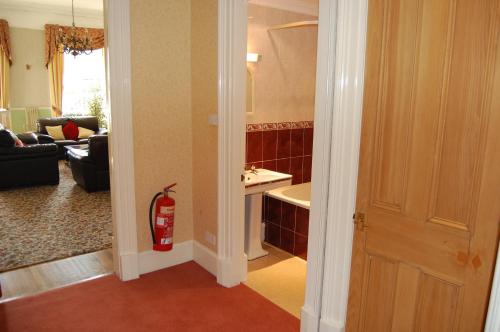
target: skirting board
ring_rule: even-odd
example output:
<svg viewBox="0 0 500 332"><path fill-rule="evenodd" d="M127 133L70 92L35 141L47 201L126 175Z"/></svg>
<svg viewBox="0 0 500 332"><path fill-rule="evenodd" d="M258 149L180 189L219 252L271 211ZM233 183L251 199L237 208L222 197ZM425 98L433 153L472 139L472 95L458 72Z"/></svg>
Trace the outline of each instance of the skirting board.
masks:
<svg viewBox="0 0 500 332"><path fill-rule="evenodd" d="M320 323L320 327L319 331L322 332L344 332L345 330L345 326L342 322L326 321L328 320L321 319Z"/></svg>
<svg viewBox="0 0 500 332"><path fill-rule="evenodd" d="M300 320L301 326L300 332L311 332L318 331L318 327L319 317L313 314L311 310L304 307L301 310Z"/></svg>
<svg viewBox="0 0 500 332"><path fill-rule="evenodd" d="M193 241L189 240L178 244L174 244L172 251L164 252L152 251L152 250L139 253L139 273L143 274L180 264L193 260Z"/></svg>
<svg viewBox="0 0 500 332"><path fill-rule="evenodd" d="M206 270L212 274L212 275L217 276L217 257L216 253L211 250L197 241L193 241L193 257L194 261L200 265Z"/></svg>

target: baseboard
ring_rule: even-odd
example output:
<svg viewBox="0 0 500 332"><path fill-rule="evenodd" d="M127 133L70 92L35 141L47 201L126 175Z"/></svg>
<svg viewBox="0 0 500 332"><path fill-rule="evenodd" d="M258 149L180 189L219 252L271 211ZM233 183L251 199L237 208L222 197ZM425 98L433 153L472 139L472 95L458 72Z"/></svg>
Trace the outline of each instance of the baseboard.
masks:
<svg viewBox="0 0 500 332"><path fill-rule="evenodd" d="M119 276L122 281L126 281L139 278L138 253L128 253L126 254L122 254L119 256L120 274Z"/></svg>
<svg viewBox="0 0 500 332"><path fill-rule="evenodd" d="M300 319L301 327L300 331L303 332L314 332L319 331L319 316L315 315L309 310L304 307L302 307L301 311L301 315Z"/></svg>
<svg viewBox="0 0 500 332"><path fill-rule="evenodd" d="M164 252L152 251L152 250L139 253L139 273L143 274L180 264L193 260L193 241L189 240L181 243L174 244L172 251Z"/></svg>
<svg viewBox="0 0 500 332"><path fill-rule="evenodd" d="M319 331L322 332L344 332L345 330L345 324L341 322L323 319L321 319L320 322L320 326Z"/></svg>
<svg viewBox="0 0 500 332"><path fill-rule="evenodd" d="M245 253L241 257L230 259L217 259L217 282L223 286L228 288L233 287L238 285L242 282L246 280L247 274L247 257ZM237 267L241 267L241 270L235 269L235 265Z"/></svg>
<svg viewBox="0 0 500 332"><path fill-rule="evenodd" d="M194 261L200 265L206 270L216 277L217 274L217 257L216 253L211 250L197 241L193 241L193 257Z"/></svg>

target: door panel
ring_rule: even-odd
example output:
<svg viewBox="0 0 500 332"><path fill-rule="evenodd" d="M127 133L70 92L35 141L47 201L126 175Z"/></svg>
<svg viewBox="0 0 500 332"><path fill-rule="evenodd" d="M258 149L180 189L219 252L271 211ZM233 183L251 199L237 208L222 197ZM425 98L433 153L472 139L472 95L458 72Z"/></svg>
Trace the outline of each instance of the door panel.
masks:
<svg viewBox="0 0 500 332"><path fill-rule="evenodd" d="M358 184L357 209L365 214L365 225L355 230L347 325L347 331L482 331L497 244L500 216L500 73L499 31L500 27L500 0L369 0L364 109Z"/></svg>

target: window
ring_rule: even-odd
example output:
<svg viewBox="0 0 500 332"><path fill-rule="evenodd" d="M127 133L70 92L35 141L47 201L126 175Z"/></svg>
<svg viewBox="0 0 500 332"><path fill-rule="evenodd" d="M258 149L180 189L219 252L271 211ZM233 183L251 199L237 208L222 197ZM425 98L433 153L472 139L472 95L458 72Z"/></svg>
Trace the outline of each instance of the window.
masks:
<svg viewBox="0 0 500 332"><path fill-rule="evenodd" d="M104 109L106 92L105 79L105 67L103 49L98 49L87 55L79 55L75 57L70 54L64 54L63 87L62 110L63 115L86 115L90 114L89 103L96 98L101 98Z"/></svg>

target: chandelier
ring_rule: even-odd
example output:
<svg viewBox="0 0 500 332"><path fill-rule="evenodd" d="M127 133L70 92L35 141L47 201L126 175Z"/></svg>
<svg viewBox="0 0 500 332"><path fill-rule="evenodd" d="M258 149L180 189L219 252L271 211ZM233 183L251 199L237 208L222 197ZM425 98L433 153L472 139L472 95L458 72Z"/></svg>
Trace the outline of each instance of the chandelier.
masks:
<svg viewBox="0 0 500 332"><path fill-rule="evenodd" d="M59 28L59 33L57 37L57 41L59 52L64 53L70 54L76 57L77 55L86 54L90 54L92 51L92 40L89 36L87 28L84 30L84 34L79 34L78 29L75 25L74 7L73 0L72 1L72 27L65 33L62 28Z"/></svg>

